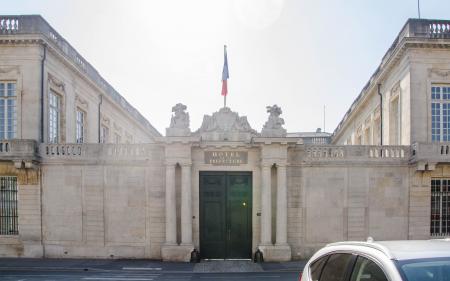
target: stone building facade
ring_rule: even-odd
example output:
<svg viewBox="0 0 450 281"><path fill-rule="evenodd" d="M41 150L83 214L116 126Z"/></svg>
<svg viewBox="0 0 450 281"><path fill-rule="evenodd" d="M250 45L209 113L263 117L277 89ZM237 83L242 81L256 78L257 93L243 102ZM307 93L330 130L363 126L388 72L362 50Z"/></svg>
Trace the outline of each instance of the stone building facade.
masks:
<svg viewBox="0 0 450 281"><path fill-rule="evenodd" d="M378 239L425 239L450 236L450 164L448 136L450 97L450 21L412 20L406 23L369 82L331 136L324 133L289 133L283 128L282 109L276 105L266 107L268 118L262 129L254 130L246 118L226 107L204 117L201 127L191 131L187 105L174 105L172 119L163 137L121 96L40 16L2 16L0 20L0 205L0 256L45 257L141 258L188 261L194 248L200 251L202 258L250 258L259 248L266 261L282 261L307 257L326 243L343 240L364 240L368 235Z"/></svg>

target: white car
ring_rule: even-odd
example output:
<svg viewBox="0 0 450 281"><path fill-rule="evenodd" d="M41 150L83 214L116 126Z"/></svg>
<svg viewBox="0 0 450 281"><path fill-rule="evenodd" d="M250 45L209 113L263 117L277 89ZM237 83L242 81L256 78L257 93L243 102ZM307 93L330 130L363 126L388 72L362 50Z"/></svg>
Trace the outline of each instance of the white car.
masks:
<svg viewBox="0 0 450 281"><path fill-rule="evenodd" d="M301 276L301 281L450 281L450 239L423 240L381 241L373 241L369 237L368 242L340 242L330 244L315 253L307 263Z"/></svg>

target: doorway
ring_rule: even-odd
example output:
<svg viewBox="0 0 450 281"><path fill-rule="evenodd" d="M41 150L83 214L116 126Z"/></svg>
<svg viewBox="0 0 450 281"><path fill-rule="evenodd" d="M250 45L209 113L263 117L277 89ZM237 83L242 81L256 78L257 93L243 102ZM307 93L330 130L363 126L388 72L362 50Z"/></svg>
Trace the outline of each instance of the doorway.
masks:
<svg viewBox="0 0 450 281"><path fill-rule="evenodd" d="M252 172L200 172L200 243L200 251L203 259L250 259L252 254Z"/></svg>

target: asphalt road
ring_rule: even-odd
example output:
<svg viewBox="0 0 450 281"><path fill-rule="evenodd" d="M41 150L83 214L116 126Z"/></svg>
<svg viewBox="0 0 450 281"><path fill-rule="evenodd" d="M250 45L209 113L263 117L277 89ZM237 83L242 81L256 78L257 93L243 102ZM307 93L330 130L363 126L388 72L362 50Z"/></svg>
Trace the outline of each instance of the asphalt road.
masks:
<svg viewBox="0 0 450 281"><path fill-rule="evenodd" d="M11 281L54 281L63 280L67 281L71 280L84 281L117 281L121 280L128 281L135 281L166 280L175 281L194 280L203 281L212 280L216 281L220 280L231 280L235 281L244 280L291 280L298 280L298 273L294 272L257 272L251 273L247 272L243 273L182 273L132 271L134 270L95 271L63 270L65 271L45 270L35 270L31 271L25 270L0 270L0 280Z"/></svg>

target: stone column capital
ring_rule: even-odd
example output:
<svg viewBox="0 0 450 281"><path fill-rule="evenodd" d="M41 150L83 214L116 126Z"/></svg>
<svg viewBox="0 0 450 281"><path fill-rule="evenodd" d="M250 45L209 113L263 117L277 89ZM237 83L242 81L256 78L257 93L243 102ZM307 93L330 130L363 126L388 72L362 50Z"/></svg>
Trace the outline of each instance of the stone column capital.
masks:
<svg viewBox="0 0 450 281"><path fill-rule="evenodd" d="M288 165L288 163L286 162L276 162L276 167L281 167L286 168Z"/></svg>
<svg viewBox="0 0 450 281"><path fill-rule="evenodd" d="M176 161L170 160L166 160L164 164L166 167L175 167L177 163Z"/></svg>
<svg viewBox="0 0 450 281"><path fill-rule="evenodd" d="M179 162L179 165L182 167L191 167L192 166L192 162L188 161L190 162L184 161L186 162Z"/></svg>
<svg viewBox="0 0 450 281"><path fill-rule="evenodd" d="M261 168L270 168L274 165L273 164L272 162L261 162Z"/></svg>

